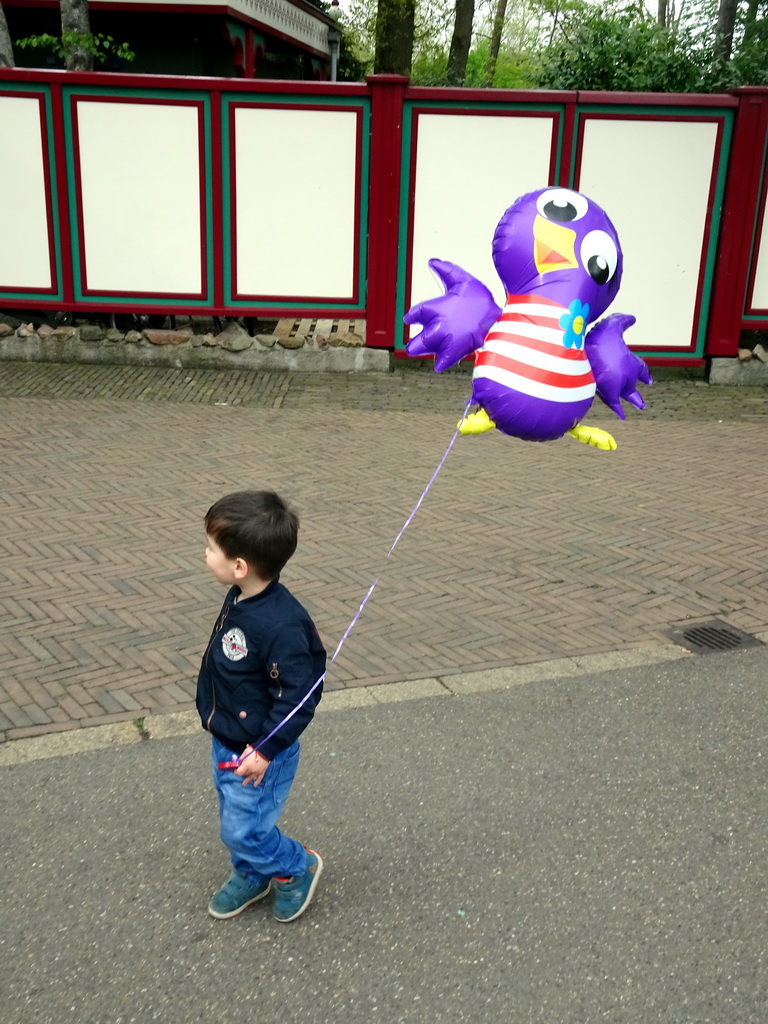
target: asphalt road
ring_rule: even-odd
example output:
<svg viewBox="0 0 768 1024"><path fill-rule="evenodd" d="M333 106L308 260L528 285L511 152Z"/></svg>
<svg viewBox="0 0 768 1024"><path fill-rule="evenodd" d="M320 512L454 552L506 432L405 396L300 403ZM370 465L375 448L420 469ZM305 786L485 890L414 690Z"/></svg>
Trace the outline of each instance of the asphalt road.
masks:
<svg viewBox="0 0 768 1024"><path fill-rule="evenodd" d="M220 1022L343 1024L446 1021L554 1024L764 1024L768 1017L765 875L768 850L766 648L760 647L599 674L540 682L491 693L414 700L319 715L305 740L302 766L283 821L288 831L323 852L327 867L312 907L288 926L275 922L265 901L230 921L215 921L206 914L207 900L228 872L225 850L218 843L206 737L202 733L2 768L0 983L2 1024L99 1024Z"/></svg>

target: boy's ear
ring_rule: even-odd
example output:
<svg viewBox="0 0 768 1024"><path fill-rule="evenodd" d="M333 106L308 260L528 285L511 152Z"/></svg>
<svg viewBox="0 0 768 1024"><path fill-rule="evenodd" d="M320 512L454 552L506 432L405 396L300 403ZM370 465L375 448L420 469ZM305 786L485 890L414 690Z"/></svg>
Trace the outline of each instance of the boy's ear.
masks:
<svg viewBox="0 0 768 1024"><path fill-rule="evenodd" d="M243 558L239 557L235 559L234 572L235 579L243 579L248 574L249 568L247 563Z"/></svg>

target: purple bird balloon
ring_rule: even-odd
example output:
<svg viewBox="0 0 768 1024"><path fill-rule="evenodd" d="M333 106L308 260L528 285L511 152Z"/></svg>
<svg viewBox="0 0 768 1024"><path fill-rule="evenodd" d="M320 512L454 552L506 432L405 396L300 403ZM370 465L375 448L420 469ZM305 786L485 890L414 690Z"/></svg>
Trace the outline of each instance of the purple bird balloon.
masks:
<svg viewBox="0 0 768 1024"><path fill-rule="evenodd" d="M636 321L632 315L612 314L587 330L587 325L603 314L618 293L623 261L616 231L605 212L583 194L565 188L547 188L521 196L503 215L494 234L492 256L507 297L503 310L495 302L487 287L455 264L433 258L428 264L444 285L445 295L416 304L404 317L406 324L423 324L423 330L406 345L410 356L436 355L435 368L439 372L475 352L472 401L480 407L459 424L461 434L483 433L495 428L511 436L530 441L550 441L567 434L595 447L614 450L617 444L609 432L580 423L592 405L595 394L623 420L622 398L640 410L646 407L636 382L652 383L647 365L627 348L622 333Z"/></svg>

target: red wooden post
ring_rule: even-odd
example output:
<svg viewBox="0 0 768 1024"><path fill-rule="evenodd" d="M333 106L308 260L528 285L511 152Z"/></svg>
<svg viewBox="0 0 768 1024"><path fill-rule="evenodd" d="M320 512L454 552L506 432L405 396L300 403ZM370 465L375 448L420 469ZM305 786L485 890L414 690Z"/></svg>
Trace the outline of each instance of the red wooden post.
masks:
<svg viewBox="0 0 768 1024"><path fill-rule="evenodd" d="M225 302L224 273L225 261L230 256L224 252L223 203L223 172L224 160L229 160L229 154L222 153L223 137L222 114L222 95L220 90L211 88L210 99L211 191L212 215L212 235L208 240L208 244L213 246L214 255L212 273L212 279L209 283L209 294L212 293L213 308L219 311L223 309ZM205 197L204 166L205 155L201 152L200 159L203 163L201 167L201 194ZM205 264L203 264L203 273L205 276Z"/></svg>
<svg viewBox="0 0 768 1024"><path fill-rule="evenodd" d="M705 351L708 357L736 356L742 324L756 216L760 211L760 197L763 157L768 121L768 90L764 87L744 87L732 91L739 101L729 159L729 167L723 206L717 259L713 283Z"/></svg>
<svg viewBox="0 0 768 1024"><path fill-rule="evenodd" d="M574 140L576 129L576 112L579 94L574 91L564 102L564 109L559 175L558 180L550 183L567 188L572 188L574 169Z"/></svg>
<svg viewBox="0 0 768 1024"><path fill-rule="evenodd" d="M397 75L377 75L368 77L372 97L371 126L367 294L366 305L367 313L366 344L372 347L393 347L396 303L402 136L404 95L409 78Z"/></svg>

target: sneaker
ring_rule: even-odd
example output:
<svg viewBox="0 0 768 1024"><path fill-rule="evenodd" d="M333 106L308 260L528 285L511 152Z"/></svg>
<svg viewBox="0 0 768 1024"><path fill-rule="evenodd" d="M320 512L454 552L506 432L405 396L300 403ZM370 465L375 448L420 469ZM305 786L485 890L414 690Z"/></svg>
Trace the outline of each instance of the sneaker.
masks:
<svg viewBox="0 0 768 1024"><path fill-rule="evenodd" d="M252 883L243 875L234 870L230 876L211 900L208 907L209 914L218 919L228 919L240 913L251 904L266 897L270 889L271 880L258 884Z"/></svg>
<svg viewBox="0 0 768 1024"><path fill-rule="evenodd" d="M307 849L307 867L303 875L285 880L275 879L274 915L277 920L283 922L289 922L299 917L307 908L312 898L323 867L323 860L317 852Z"/></svg>

